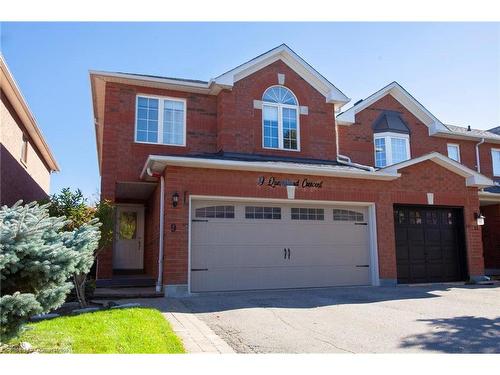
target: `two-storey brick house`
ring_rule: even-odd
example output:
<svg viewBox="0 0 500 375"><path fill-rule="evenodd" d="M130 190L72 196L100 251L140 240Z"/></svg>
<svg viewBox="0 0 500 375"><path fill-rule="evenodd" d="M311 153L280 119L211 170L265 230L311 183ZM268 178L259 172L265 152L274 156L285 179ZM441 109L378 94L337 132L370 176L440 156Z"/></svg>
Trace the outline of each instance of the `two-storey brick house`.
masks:
<svg viewBox="0 0 500 375"><path fill-rule="evenodd" d="M419 105L418 111L410 107L409 100L382 99L374 104L383 106L384 114L354 106L353 112L335 116L350 99L284 44L207 82L142 75L91 71L90 75L94 110L102 196L117 203L115 244L98 259L98 279L107 283L125 274L143 275L155 280L159 290L164 288L166 294L208 291L384 284L481 279L484 275L483 244L479 219L481 190L494 184L491 178L481 174L471 165L458 163L446 156L446 149L427 149L422 145L418 154L408 152L415 142L413 133L428 129L430 113ZM387 148L385 164L374 167L374 155L383 160L375 145L373 121L377 123L375 133L391 145L391 131L399 135L392 148Z"/></svg>

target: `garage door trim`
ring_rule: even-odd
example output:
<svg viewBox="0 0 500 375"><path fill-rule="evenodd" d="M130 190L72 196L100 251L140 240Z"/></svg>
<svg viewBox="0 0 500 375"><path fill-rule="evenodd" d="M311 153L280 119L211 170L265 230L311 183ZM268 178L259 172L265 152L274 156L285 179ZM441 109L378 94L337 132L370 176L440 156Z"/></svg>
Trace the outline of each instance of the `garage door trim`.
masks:
<svg viewBox="0 0 500 375"><path fill-rule="evenodd" d="M376 215L376 207L374 202L331 201L315 200L283 199L242 197L220 196L199 195L189 195L188 251L188 294L197 294L191 292L191 277L192 235L192 205L193 201L231 201L239 203L247 202L252 203L299 204L329 206L351 206L366 207L368 210L369 244L370 262L370 277L372 286L380 286L378 259Z"/></svg>

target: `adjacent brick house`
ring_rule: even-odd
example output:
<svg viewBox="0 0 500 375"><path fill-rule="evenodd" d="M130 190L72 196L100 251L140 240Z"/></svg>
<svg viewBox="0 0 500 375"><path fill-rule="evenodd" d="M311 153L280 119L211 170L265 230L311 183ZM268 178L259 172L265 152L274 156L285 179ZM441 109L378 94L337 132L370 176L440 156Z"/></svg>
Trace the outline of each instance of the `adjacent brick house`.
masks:
<svg viewBox="0 0 500 375"><path fill-rule="evenodd" d="M485 275L482 232L480 225L484 193L495 202L496 194L482 191L493 186L493 161L484 161L484 175L477 171L475 138L444 126L395 82L342 114L341 109L350 99L284 44L208 82L131 74L94 71L90 72L101 180L101 195L117 204L116 231L113 247L100 255L98 262L98 278L101 283L110 283L126 275L152 280L167 294L208 291L351 285L391 285L405 283L481 279ZM447 143L459 144L460 163L449 158ZM483 149L493 146L484 141Z"/></svg>
<svg viewBox="0 0 500 375"><path fill-rule="evenodd" d="M2 56L0 56L0 85L1 91L0 126L0 205L11 205L20 200L28 202L48 197L51 173L60 170L31 112Z"/></svg>

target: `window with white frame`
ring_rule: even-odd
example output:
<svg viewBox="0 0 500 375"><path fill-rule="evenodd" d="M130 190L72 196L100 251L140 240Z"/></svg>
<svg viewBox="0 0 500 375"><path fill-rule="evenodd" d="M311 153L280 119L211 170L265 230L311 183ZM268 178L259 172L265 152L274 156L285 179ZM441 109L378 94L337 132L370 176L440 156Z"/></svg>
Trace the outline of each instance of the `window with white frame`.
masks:
<svg viewBox="0 0 500 375"><path fill-rule="evenodd" d="M449 158L458 162L460 162L460 149L458 144L447 144L447 150L448 156Z"/></svg>
<svg viewBox="0 0 500 375"><path fill-rule="evenodd" d="M375 155L375 166L380 168L399 163L410 159L409 135L396 133L377 133L374 135Z"/></svg>
<svg viewBox="0 0 500 375"><path fill-rule="evenodd" d="M265 91L262 98L263 130L263 147L268 148L288 150L300 150L299 123L299 108L297 100L295 96L290 90L283 86L272 86Z"/></svg>
<svg viewBox="0 0 500 375"><path fill-rule="evenodd" d="M492 149L491 152L492 156L493 174L495 176L500 176L500 149Z"/></svg>
<svg viewBox="0 0 500 375"><path fill-rule="evenodd" d="M136 127L135 142L154 143L168 145L185 146L186 142L186 101L183 99L145 96L141 95L137 97L136 120Z"/></svg>

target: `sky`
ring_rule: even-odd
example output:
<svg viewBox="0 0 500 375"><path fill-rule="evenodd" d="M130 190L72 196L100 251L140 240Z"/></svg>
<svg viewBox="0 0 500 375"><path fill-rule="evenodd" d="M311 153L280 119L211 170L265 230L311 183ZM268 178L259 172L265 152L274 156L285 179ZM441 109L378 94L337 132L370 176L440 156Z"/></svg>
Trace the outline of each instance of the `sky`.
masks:
<svg viewBox="0 0 500 375"><path fill-rule="evenodd" d="M100 187L88 70L103 70L208 80L284 42L353 100L351 104L370 95L392 81L397 81L444 123L484 129L500 126L500 23L115 23L4 23L0 24L0 48L13 74L61 168L61 172L52 175L51 193L59 192L63 187L80 188L87 197L95 197Z"/></svg>

